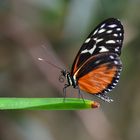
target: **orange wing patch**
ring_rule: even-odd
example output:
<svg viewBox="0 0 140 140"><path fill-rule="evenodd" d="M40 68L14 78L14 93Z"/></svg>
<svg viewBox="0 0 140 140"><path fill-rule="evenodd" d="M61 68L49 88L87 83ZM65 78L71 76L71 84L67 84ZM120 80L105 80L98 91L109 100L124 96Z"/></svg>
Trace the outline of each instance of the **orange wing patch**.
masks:
<svg viewBox="0 0 140 140"><path fill-rule="evenodd" d="M81 90L88 92L92 94L96 94L100 93L105 89L107 88L109 84L111 84L113 79L116 75L118 71L118 70L117 66L108 67L108 64L103 64L101 65L97 68L85 75L78 80L78 84Z"/></svg>

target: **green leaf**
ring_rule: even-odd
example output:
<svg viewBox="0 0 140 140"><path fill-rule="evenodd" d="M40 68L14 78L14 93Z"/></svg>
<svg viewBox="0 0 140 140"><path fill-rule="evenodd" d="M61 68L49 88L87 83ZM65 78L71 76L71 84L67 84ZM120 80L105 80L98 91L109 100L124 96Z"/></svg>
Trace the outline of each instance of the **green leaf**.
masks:
<svg viewBox="0 0 140 140"><path fill-rule="evenodd" d="M65 98L65 101L64 98L0 98L0 110L75 110L84 109L97 108L99 107L99 103L97 103L97 102L85 99L73 98Z"/></svg>

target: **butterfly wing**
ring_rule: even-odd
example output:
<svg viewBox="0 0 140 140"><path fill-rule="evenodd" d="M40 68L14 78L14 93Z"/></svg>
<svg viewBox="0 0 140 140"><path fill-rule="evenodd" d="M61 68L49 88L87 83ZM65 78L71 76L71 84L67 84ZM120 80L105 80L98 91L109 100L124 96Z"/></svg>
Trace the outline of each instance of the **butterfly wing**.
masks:
<svg viewBox="0 0 140 140"><path fill-rule="evenodd" d="M118 19L113 18L109 18L98 25L89 35L81 47L74 61L71 71L71 75L75 75L74 74L79 67L88 59L92 56L94 55L98 55L99 53L108 52L114 53L120 55L121 53L121 49L124 36L123 37L124 31L123 27L121 23Z"/></svg>
<svg viewBox="0 0 140 140"><path fill-rule="evenodd" d="M91 94L97 95L101 94L105 96L105 93L112 90L117 84L119 80L120 72L122 68L122 64L120 59L117 54L111 53L102 53L97 56L93 56L84 63L83 66L80 67L74 75L74 78L76 78L78 85L80 89L87 92ZM109 102L109 98L105 99L106 98L101 98L104 100L108 100Z"/></svg>
<svg viewBox="0 0 140 140"><path fill-rule="evenodd" d="M117 83L119 79L120 72L122 68L122 64L120 59L119 56L121 53L121 49L124 36L123 37L124 32L123 27L120 21L116 19L112 18L109 18L97 26L93 32L91 32L80 49L75 59L72 67L71 74L72 75L74 80L77 81L77 84L81 90L85 91L92 94L96 95L102 99L109 102L111 101L105 94L113 88L114 88Z"/></svg>

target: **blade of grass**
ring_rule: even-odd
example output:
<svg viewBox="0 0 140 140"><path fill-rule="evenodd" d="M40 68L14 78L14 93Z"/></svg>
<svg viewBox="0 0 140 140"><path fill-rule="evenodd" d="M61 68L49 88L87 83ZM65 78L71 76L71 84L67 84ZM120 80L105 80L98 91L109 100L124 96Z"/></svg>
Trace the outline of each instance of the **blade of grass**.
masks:
<svg viewBox="0 0 140 140"><path fill-rule="evenodd" d="M0 110L75 110L84 109L97 108L99 107L99 103L97 103L97 102L85 99L73 98L67 98L66 97L65 102L63 98L0 98Z"/></svg>

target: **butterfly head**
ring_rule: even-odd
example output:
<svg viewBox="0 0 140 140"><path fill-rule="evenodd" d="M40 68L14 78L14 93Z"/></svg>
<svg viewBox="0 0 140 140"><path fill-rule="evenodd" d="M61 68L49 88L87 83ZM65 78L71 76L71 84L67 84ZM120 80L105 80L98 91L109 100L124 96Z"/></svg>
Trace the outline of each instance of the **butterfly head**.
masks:
<svg viewBox="0 0 140 140"><path fill-rule="evenodd" d="M64 69L60 71L62 72L61 73L59 77L59 81L62 83L63 83L67 76L67 74L70 72L68 72Z"/></svg>
<svg viewBox="0 0 140 140"><path fill-rule="evenodd" d="M77 85L76 79L75 81L74 79L71 75L70 72L69 72L64 69L64 70L61 71L61 76L60 74L59 80L60 82L64 82L65 78L67 82L67 86L73 86L75 88Z"/></svg>
<svg viewBox="0 0 140 140"><path fill-rule="evenodd" d="M67 72L68 73L65 69L61 71L61 75L65 77L66 77Z"/></svg>

